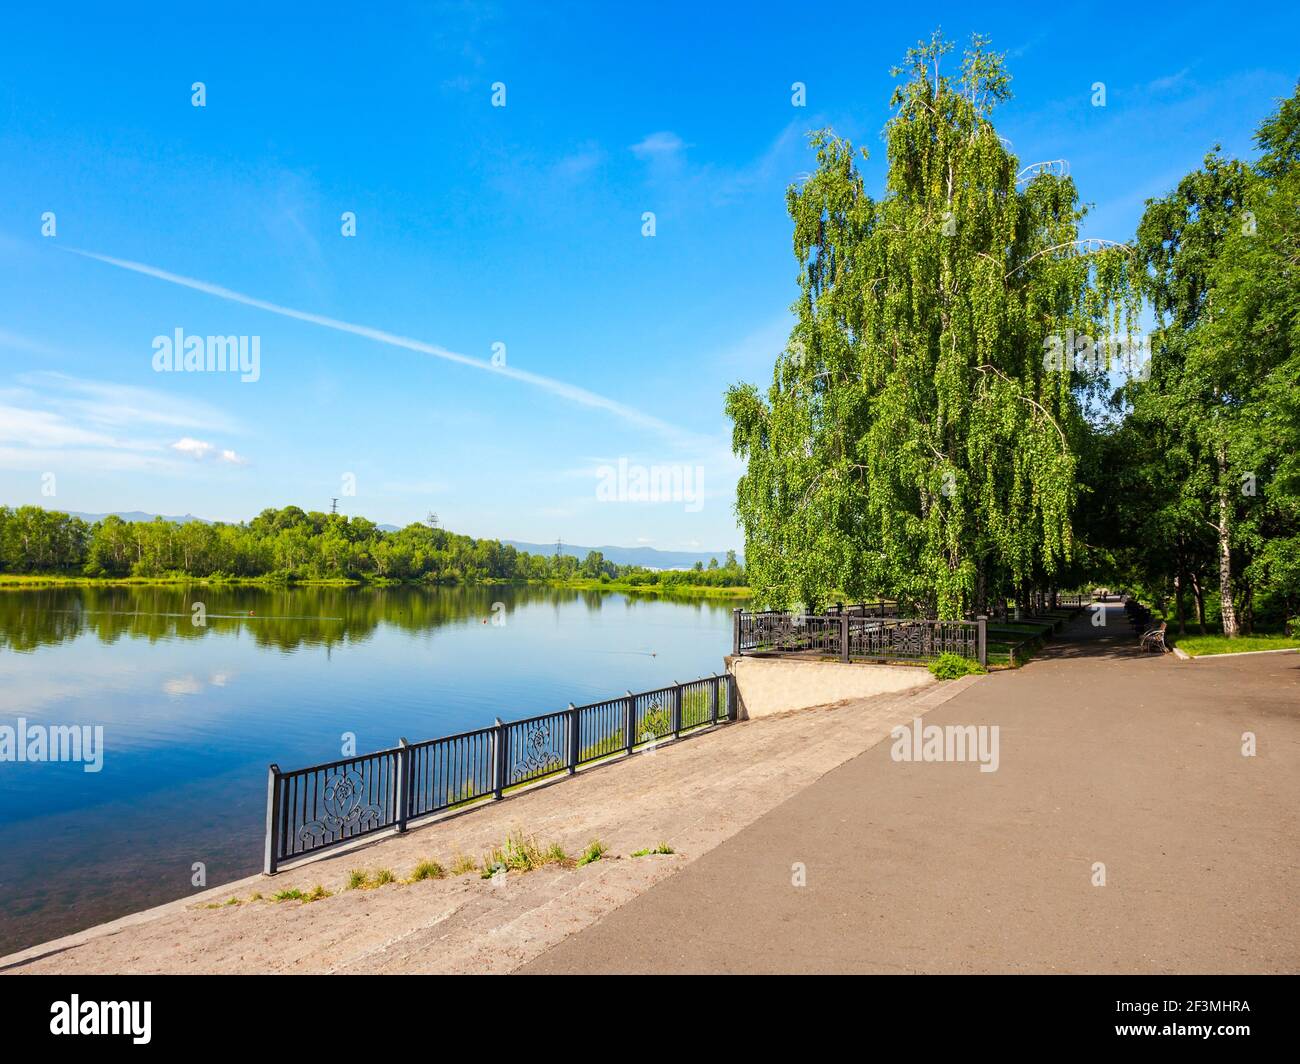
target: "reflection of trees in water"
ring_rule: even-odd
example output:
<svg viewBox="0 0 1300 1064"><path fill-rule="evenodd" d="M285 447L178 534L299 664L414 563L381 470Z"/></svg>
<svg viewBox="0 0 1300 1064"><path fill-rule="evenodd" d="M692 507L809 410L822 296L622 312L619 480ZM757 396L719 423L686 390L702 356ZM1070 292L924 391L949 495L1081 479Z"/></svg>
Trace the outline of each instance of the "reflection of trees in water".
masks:
<svg viewBox="0 0 1300 1064"><path fill-rule="evenodd" d="M367 640L381 624L417 633L472 620L493 622L493 603L502 602L507 618L515 609L538 603L552 604L557 609L580 601L590 613L601 611L619 596L627 610L662 600L666 597L524 585L481 586L365 589L308 587L272 588L193 586L64 587L0 591L0 648L20 652L70 641L89 633L110 644L125 636L152 642L238 633L251 637L258 646L291 651L301 646L328 646ZM697 611L729 612L730 604L673 598L674 605L694 605ZM193 604L202 602L206 611L206 626L193 625Z"/></svg>

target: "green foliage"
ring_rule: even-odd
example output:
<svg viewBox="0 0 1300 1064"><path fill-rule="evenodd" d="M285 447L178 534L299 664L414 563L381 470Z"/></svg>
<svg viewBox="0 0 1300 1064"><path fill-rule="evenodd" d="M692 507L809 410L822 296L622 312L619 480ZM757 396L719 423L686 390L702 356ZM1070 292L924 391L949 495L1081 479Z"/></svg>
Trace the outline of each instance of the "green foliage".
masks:
<svg viewBox="0 0 1300 1064"><path fill-rule="evenodd" d="M481 864L483 878L489 878L498 871L510 871L527 872L552 864L566 864L571 860L559 844L553 842L544 847L539 845L532 836L526 836L519 830L510 834L502 844L495 846L485 854Z"/></svg>
<svg viewBox="0 0 1300 1064"><path fill-rule="evenodd" d="M1095 494L1102 503L1098 539L1108 539L1121 581L1140 587L1159 608L1173 598L1172 621L1184 628L1190 595L1201 632L1217 621L1228 638L1257 624L1278 624L1300 607L1300 286L1295 281L1300 255L1300 168L1297 164L1300 86L1260 127L1255 140L1264 153L1254 166L1223 157L1217 147L1168 194L1148 203L1137 234L1145 292L1158 316L1149 380L1132 380L1115 398L1123 422L1101 440L1109 472Z"/></svg>
<svg viewBox="0 0 1300 1064"><path fill-rule="evenodd" d="M450 874L454 876L459 876L477 871L477 863L471 858L464 855L457 855L453 860L450 870Z"/></svg>
<svg viewBox="0 0 1300 1064"><path fill-rule="evenodd" d="M655 854L659 854L666 855L675 853L674 849L664 842L660 842L654 848L644 848L633 852L630 856L634 858Z"/></svg>
<svg viewBox="0 0 1300 1064"><path fill-rule="evenodd" d="M1171 644L1177 646L1192 657L1291 649L1300 648L1300 634L1286 635L1280 633L1266 634L1255 633L1230 639L1220 635L1188 635L1170 639Z"/></svg>
<svg viewBox="0 0 1300 1064"><path fill-rule="evenodd" d="M950 680L973 674L983 674L987 671L976 662L963 656L945 652L929 664L929 670L938 680Z"/></svg>
<svg viewBox="0 0 1300 1064"><path fill-rule="evenodd" d="M866 194L852 145L824 130L812 137L819 166L805 183L787 190L802 295L793 307L798 319L765 398L750 384L735 385L726 396L735 452L748 463L738 487L737 511L745 530L749 584L761 602L780 607L825 604L836 590L851 598L880 594L907 597L943 617L957 617L997 594L1016 593L1057 580L1074 555L1073 514L1085 427L1080 396L1096 378L1043 358L1048 338L1073 331L1101 335L1118 330L1136 311L1126 247L1081 248L1078 226L1084 215L1071 179L1047 172L1018 183L1019 163L995 132L990 110L1010 94L1002 59L975 37L955 82L942 72L942 56L952 47L937 36L910 52L886 130L888 174L882 199Z"/></svg>
<svg viewBox="0 0 1300 1064"><path fill-rule="evenodd" d="M425 522L387 533L363 517L303 511L296 506L264 510L250 522L237 524L165 521L127 522L113 515L92 524L59 512L26 505L18 508L0 507L0 573L79 573L89 577L185 577L215 579L321 580L463 584L515 581L569 581L577 577L674 588L691 586L736 587L745 585L745 571L730 554L728 565L703 572L647 570L639 566L619 566L593 551L582 564L570 556L532 555L496 541L459 535Z"/></svg>
<svg viewBox="0 0 1300 1064"><path fill-rule="evenodd" d="M603 843L598 840L592 840L581 855L576 862L578 866L585 866L600 860L608 851L608 847Z"/></svg>
<svg viewBox="0 0 1300 1064"><path fill-rule="evenodd" d="M425 859L418 862L408 878L408 882L417 882L429 879L441 879L446 877L446 871L440 863L431 859Z"/></svg>

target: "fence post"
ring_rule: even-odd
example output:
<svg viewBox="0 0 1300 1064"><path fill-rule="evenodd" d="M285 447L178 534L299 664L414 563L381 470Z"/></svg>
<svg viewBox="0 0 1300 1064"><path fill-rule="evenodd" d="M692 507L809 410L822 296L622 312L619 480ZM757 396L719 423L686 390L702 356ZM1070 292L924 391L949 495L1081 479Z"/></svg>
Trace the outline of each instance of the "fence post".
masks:
<svg viewBox="0 0 1300 1064"><path fill-rule="evenodd" d="M711 725L716 725L718 721L718 714L719 692L717 675L712 678L710 689L710 721Z"/></svg>
<svg viewBox="0 0 1300 1064"><path fill-rule="evenodd" d="M733 608L733 655L738 656L741 654L741 608Z"/></svg>
<svg viewBox="0 0 1300 1064"><path fill-rule="evenodd" d="M409 810L410 764L410 749L408 741L405 737L400 737L396 761L395 782L395 820L397 833L406 832Z"/></svg>
<svg viewBox="0 0 1300 1064"><path fill-rule="evenodd" d="M842 613L840 617L840 661L847 664L850 660L849 643L849 632L850 630L848 614Z"/></svg>
<svg viewBox="0 0 1300 1064"><path fill-rule="evenodd" d="M679 738L682 725L682 686L674 680L671 714L671 728L674 738Z"/></svg>
<svg viewBox="0 0 1300 1064"><path fill-rule="evenodd" d="M987 615L979 615L977 618L977 652L978 662L982 668L987 666Z"/></svg>
<svg viewBox="0 0 1300 1064"><path fill-rule="evenodd" d="M268 770L267 810L264 861L264 874L269 876L276 874L278 865L278 841L279 823L278 782L280 771L277 764L270 763Z"/></svg>
<svg viewBox="0 0 1300 1064"><path fill-rule="evenodd" d="M497 716L494 720L493 741L493 789L494 799L500 800L503 796L505 759L503 747L506 731L503 727L501 719Z"/></svg>
<svg viewBox="0 0 1300 1064"><path fill-rule="evenodd" d="M575 705L571 702L568 707L567 719L568 723L568 761L567 768L569 776L575 774L579 757L578 714Z"/></svg>
<svg viewBox="0 0 1300 1064"><path fill-rule="evenodd" d="M635 698L629 690L625 702L625 727L626 749L627 754L631 755L635 742Z"/></svg>

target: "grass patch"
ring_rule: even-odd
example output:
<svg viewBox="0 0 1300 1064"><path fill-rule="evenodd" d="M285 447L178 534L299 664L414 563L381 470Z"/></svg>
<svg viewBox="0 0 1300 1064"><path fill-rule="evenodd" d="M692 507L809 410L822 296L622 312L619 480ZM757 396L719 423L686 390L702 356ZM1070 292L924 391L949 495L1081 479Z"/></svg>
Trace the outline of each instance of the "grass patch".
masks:
<svg viewBox="0 0 1300 1064"><path fill-rule="evenodd" d="M358 890L373 889L388 884L398 882L391 869L382 868L372 873L361 869L354 869L350 871L347 883L345 887L346 890Z"/></svg>
<svg viewBox="0 0 1300 1064"><path fill-rule="evenodd" d="M419 861L406 881L412 883L430 879L442 879L446 877L447 873L443 866L435 860L426 859Z"/></svg>
<svg viewBox="0 0 1300 1064"><path fill-rule="evenodd" d="M321 884L318 884L309 891L305 892L298 888L289 888L273 894L270 899L276 902L299 901L305 903L311 903L332 896L332 892L325 889ZM260 893L250 898L250 901L263 899ZM239 904L238 899L233 899L225 905Z"/></svg>
<svg viewBox="0 0 1300 1064"><path fill-rule="evenodd" d="M929 664L928 669L939 680L950 680L973 674L984 674L987 670L974 661L956 654L944 653Z"/></svg>
<svg viewBox="0 0 1300 1064"><path fill-rule="evenodd" d="M464 855L457 855L453 860L450 870L450 875L457 876L467 874L477 871L477 866L474 860Z"/></svg>
<svg viewBox="0 0 1300 1064"><path fill-rule="evenodd" d="M577 861L579 867L588 865L600 860L608 852L608 848L605 844L598 840L592 840Z"/></svg>
<svg viewBox="0 0 1300 1064"><path fill-rule="evenodd" d="M1221 635L1188 635L1170 638L1170 644L1175 645L1192 657L1272 650L1300 648L1300 637L1288 636L1280 633L1237 636L1231 639Z"/></svg>
<svg viewBox="0 0 1300 1064"><path fill-rule="evenodd" d="M526 836L518 830L509 835L501 845L495 846L484 855L481 867L482 878L488 878L500 871L528 872L552 864L568 864L572 860L558 843L553 842L544 847L538 845L533 836Z"/></svg>
<svg viewBox="0 0 1300 1064"><path fill-rule="evenodd" d="M661 842L652 848L647 848L635 851L630 856L634 858L648 855L661 854L667 855L675 853L674 849L664 842Z"/></svg>

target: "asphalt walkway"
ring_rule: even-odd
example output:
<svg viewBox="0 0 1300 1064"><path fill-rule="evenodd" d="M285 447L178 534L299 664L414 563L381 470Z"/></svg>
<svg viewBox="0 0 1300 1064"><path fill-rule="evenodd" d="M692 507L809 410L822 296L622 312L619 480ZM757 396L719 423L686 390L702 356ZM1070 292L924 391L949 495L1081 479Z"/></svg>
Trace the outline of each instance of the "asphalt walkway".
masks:
<svg viewBox="0 0 1300 1064"><path fill-rule="evenodd" d="M1300 972L1298 848L1300 841L1300 654L1275 654L1178 661L1172 656L1140 655L1119 606L1109 608L1105 628L1094 628L1084 616L1027 667L983 679L925 716L924 725L998 725L1000 763L992 773L971 762L903 762L892 759L893 742L882 742L828 773L701 857L522 967L526 972ZM1243 733L1254 733L1257 755L1243 756Z"/></svg>

